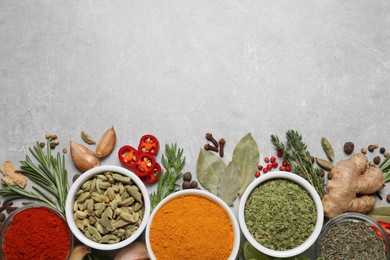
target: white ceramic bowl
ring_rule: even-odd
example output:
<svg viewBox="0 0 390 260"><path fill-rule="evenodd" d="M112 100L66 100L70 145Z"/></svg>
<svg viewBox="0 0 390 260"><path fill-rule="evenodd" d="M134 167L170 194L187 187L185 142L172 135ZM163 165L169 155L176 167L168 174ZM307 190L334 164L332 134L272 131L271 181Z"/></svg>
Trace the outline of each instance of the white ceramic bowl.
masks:
<svg viewBox="0 0 390 260"><path fill-rule="evenodd" d="M270 256L275 257L279 257L283 258L295 256L307 250L310 246L314 244L320 233L323 225L324 217L322 202L318 194L312 185L305 180L301 177L291 172L286 172L276 171L265 174L261 176L255 180L250 184L242 195L239 207L238 216L239 221L241 229L248 242L258 250ZM262 245L255 240L252 236L248 230L245 220L244 211L246 202L253 189L267 181L274 179L284 179L292 181L302 186L310 195L314 201L316 207L317 215L317 221L314 230L310 236L300 245L292 249L287 250L283 251L278 251L270 249Z"/></svg>
<svg viewBox="0 0 390 260"><path fill-rule="evenodd" d="M233 249L229 258L230 259L235 259L238 254L239 249L240 245L240 235L241 237L239 225L232 211L229 207L223 200L216 196L208 192L200 190L192 189L187 189L189 190L184 190L176 192L170 195L160 202L154 210L153 210L146 228L145 239L148 252L151 259L156 259L156 258L151 247L150 240L150 230L154 217L161 207L170 201L174 199L182 196L195 195L201 196L212 201L216 203L225 210L229 217L232 224L234 236Z"/></svg>
<svg viewBox="0 0 390 260"><path fill-rule="evenodd" d="M78 240L89 247L101 250L115 250L127 246L135 240L141 235L145 228L149 218L150 212L150 200L148 192L145 186L138 176L126 169L122 167L114 166L99 166L89 170L84 173L74 182L69 191L66 202L66 207L65 211L68 224L72 232ZM128 238L117 243L111 244L105 244L96 242L91 240L84 235L81 230L77 227L73 217L74 214L73 207L76 195L83 183L92 178L96 175L107 171L121 174L130 177L133 182L137 185L141 192L143 197L144 203L144 213L142 221L138 229Z"/></svg>

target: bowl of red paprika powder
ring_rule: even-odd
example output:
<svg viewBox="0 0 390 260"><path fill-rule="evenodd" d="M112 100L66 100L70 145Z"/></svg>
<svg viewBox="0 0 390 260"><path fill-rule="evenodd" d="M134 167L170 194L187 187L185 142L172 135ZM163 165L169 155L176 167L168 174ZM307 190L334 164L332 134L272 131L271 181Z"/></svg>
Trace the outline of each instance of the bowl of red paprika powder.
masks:
<svg viewBox="0 0 390 260"><path fill-rule="evenodd" d="M30 204L21 207L10 214L4 222L1 228L0 238L1 240L0 259L12 260L23 259L47 259L60 260L67 259L70 255L73 243L73 238L63 215L58 210L48 206L36 204Z"/></svg>

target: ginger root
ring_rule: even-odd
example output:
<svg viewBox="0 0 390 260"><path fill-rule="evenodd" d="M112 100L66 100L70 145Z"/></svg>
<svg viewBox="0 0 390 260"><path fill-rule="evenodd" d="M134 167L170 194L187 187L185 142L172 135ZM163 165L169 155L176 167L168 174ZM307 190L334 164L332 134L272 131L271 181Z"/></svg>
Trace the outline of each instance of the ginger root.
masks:
<svg viewBox="0 0 390 260"><path fill-rule="evenodd" d="M17 172L16 166L11 162L6 160L0 169L0 171L4 176L5 177L1 179L1 181L9 185L17 185L21 188L25 187L27 183L27 177L22 174Z"/></svg>
<svg viewBox="0 0 390 260"><path fill-rule="evenodd" d="M363 154L359 153L354 155L347 160L340 161L332 168L329 174L329 179L326 185L328 192L324 197L322 202L323 204L325 216L329 219L345 212L352 211L366 214L374 208L375 204L375 197L373 194L384 187L384 182L383 173L378 167L371 167L367 169L368 161L366 157Z"/></svg>

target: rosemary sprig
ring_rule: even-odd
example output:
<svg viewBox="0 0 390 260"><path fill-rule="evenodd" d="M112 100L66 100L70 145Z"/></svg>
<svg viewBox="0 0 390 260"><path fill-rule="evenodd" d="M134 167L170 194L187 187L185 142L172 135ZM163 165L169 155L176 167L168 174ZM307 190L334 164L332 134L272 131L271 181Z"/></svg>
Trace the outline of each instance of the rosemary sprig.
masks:
<svg viewBox="0 0 390 260"><path fill-rule="evenodd" d="M69 186L68 183L67 171L65 167L65 157L59 153L57 153L56 157L52 156L51 151L50 144L46 143L47 150L46 155L38 142L33 148L29 148L30 153L35 158L36 162L35 164L27 154L25 161L20 162L22 166L20 172L27 176L31 181L38 185L38 187L34 186L32 187L33 191L27 191L19 187L3 184L3 186L0 190L0 195L5 198L3 204L16 199L24 199L48 205L58 209L63 213L65 212L65 204Z"/></svg>
<svg viewBox="0 0 390 260"><path fill-rule="evenodd" d="M158 180L157 191L153 192L150 196L152 208L155 208L159 202L169 195L177 191L178 184L176 183L182 178L182 170L185 164L185 157L183 157L183 149L178 149L176 143L170 146L165 144L165 158L163 154L161 160L165 170Z"/></svg>
<svg viewBox="0 0 390 260"><path fill-rule="evenodd" d="M291 166L292 172L304 178L314 187L321 198L325 195L324 186L324 179L321 175L320 169L313 166L312 157L309 152L305 143L303 142L302 137L297 131L293 130L288 130L286 133L286 145L282 143L276 135L271 135L271 141L278 151L279 150L283 152L283 159Z"/></svg>
<svg viewBox="0 0 390 260"><path fill-rule="evenodd" d="M384 175L384 182L386 183L390 181L390 156L389 156L384 160L383 159L382 163L380 163L378 167L381 169Z"/></svg>

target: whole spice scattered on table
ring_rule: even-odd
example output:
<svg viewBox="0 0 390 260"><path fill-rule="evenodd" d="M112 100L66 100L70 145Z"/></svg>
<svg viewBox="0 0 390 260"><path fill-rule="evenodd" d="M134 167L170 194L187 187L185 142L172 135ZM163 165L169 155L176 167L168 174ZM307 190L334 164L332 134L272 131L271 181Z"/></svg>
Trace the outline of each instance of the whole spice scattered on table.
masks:
<svg viewBox="0 0 390 260"><path fill-rule="evenodd" d="M329 229L321 241L321 257L325 260L334 260L357 259L375 259L377 260L386 259L384 245L381 239L370 226L362 222L349 221L345 221L336 224Z"/></svg>
<svg viewBox="0 0 390 260"><path fill-rule="evenodd" d="M30 152L37 162L33 162L27 154L25 160L20 162L22 166L20 171L32 181L40 187L32 186L33 191L27 191L17 186L13 186L5 184L0 189L0 195L5 198L3 204L16 199L22 199L31 200L51 206L59 210L64 213L66 199L69 186L68 184L67 171L65 167L65 157L59 153L54 157L51 153L51 149L48 144L46 154L44 153L42 148L38 141L35 146L29 149ZM53 196L48 196L47 192L52 195Z"/></svg>
<svg viewBox="0 0 390 260"><path fill-rule="evenodd" d="M302 137L297 131L293 130L288 130L286 133L286 138L287 140L286 145L282 143L276 135L271 135L271 141L278 151L282 151L283 157L284 159L291 168L291 171L307 180L316 190L321 199L325 195L324 184L324 179L321 175L321 171L313 165L312 157L309 152L305 143L303 142Z"/></svg>
<svg viewBox="0 0 390 260"><path fill-rule="evenodd" d="M234 236L232 224L228 215L225 210L216 203L204 197L195 195L187 195L175 198L163 205L155 215L152 221L150 229L150 241L152 250L156 258L160 260L183 259L228 259L233 250Z"/></svg>
<svg viewBox="0 0 390 260"><path fill-rule="evenodd" d="M244 213L245 220L248 230L258 243L270 249L279 251L292 249L300 245L310 236L314 229L317 218L315 203L307 191L299 185L291 181L282 179L276 179L267 181L261 184L252 191L245 204Z"/></svg>
<svg viewBox="0 0 390 260"><path fill-rule="evenodd" d="M62 260L67 258L70 249L71 243L70 233L67 226L66 222L55 213L47 208L41 207L36 208L29 208L20 212L16 213L5 235L3 249L7 260L32 259L42 260L47 259L54 259Z"/></svg>
<svg viewBox="0 0 390 260"><path fill-rule="evenodd" d="M248 133L241 139L235 147L233 153L232 160L227 166L222 159L211 152L201 149L197 160L197 167L196 171L197 177L203 187L212 193L224 200L229 206L232 205L235 199L244 192L247 187L253 180L259 161L259 149L256 142L250 133Z"/></svg>

